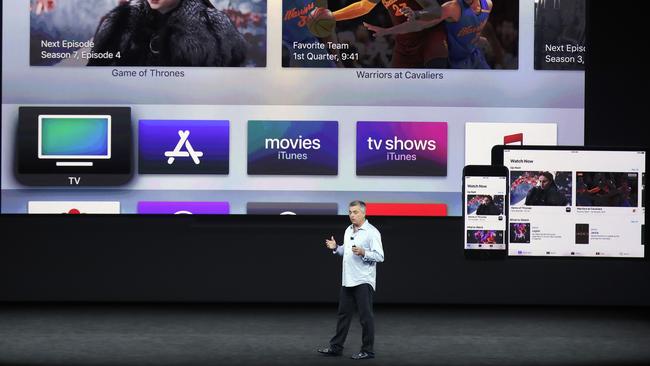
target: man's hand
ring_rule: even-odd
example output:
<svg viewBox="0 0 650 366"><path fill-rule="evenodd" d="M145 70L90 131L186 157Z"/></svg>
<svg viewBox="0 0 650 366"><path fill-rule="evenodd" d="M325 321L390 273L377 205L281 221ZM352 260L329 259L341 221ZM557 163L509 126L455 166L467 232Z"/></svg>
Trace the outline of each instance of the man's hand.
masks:
<svg viewBox="0 0 650 366"><path fill-rule="evenodd" d="M332 235L331 239L327 239L326 238L325 243L328 249L332 250L336 250L337 249L337 245L335 240L333 236Z"/></svg>
<svg viewBox="0 0 650 366"><path fill-rule="evenodd" d="M365 254L365 250L363 248L355 246L353 246L352 249L353 254L357 255L358 256L363 257Z"/></svg>
<svg viewBox="0 0 650 366"><path fill-rule="evenodd" d="M413 21L417 20L417 15L415 11L409 7L405 7L401 9L400 10L400 11L403 15L407 17L407 21Z"/></svg>
<svg viewBox="0 0 650 366"><path fill-rule="evenodd" d="M373 25L365 22L363 22L364 27L366 27L369 31L373 32L373 37L378 37L386 35L386 28L385 28L378 26Z"/></svg>

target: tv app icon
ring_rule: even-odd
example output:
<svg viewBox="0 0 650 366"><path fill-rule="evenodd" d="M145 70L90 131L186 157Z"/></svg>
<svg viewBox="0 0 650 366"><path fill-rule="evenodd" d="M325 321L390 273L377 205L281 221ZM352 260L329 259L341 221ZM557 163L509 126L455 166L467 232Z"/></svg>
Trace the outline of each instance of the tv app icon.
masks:
<svg viewBox="0 0 650 366"><path fill-rule="evenodd" d="M139 156L138 160L139 164L138 170L140 174L229 174L229 121L219 120L140 120L138 136Z"/></svg>
<svg viewBox="0 0 650 366"><path fill-rule="evenodd" d="M103 186L120 185L129 181L132 175L131 160L132 160L130 108L124 107L20 107L16 140L16 177L19 182L26 185L49 186Z"/></svg>
<svg viewBox="0 0 650 366"><path fill-rule="evenodd" d="M56 166L87 167L92 167L97 159L111 159L111 115L38 115L38 159L56 160Z"/></svg>

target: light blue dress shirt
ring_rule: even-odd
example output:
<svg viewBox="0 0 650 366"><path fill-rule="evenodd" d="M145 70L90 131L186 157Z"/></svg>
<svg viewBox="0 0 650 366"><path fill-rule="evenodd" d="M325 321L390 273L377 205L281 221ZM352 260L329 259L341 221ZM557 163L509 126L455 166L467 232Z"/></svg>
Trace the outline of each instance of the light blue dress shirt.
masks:
<svg viewBox="0 0 650 366"><path fill-rule="evenodd" d="M346 230L344 236L344 243L335 250L334 253L343 256L342 273L342 286L347 287L352 287L366 283L371 285L373 289L376 289L376 271L377 263L385 261L380 232L366 220L359 229L355 231L352 224ZM352 251L353 244L364 249L366 254L363 257L355 255Z"/></svg>

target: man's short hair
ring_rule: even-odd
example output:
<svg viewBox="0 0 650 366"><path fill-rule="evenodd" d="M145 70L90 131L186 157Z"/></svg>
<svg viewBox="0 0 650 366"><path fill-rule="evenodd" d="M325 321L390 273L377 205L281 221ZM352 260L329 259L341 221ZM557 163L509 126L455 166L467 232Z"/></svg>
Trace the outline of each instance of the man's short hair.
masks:
<svg viewBox="0 0 650 366"><path fill-rule="evenodd" d="M547 171L545 171L540 174L547 178L550 182L554 182L554 179L553 174Z"/></svg>
<svg viewBox="0 0 650 366"><path fill-rule="evenodd" d="M365 214L366 212L366 203L360 200L354 200L349 203L349 207L358 206L360 207L362 212Z"/></svg>

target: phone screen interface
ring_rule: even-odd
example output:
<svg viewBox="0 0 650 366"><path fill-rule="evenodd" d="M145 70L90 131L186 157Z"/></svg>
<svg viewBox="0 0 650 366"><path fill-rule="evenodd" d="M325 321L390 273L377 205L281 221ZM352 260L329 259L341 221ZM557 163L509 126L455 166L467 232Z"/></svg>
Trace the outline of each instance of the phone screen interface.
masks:
<svg viewBox="0 0 650 366"><path fill-rule="evenodd" d="M466 176L465 181L465 188L464 204L465 214L464 226L465 238L464 245L465 249L480 250L504 250L506 241L505 234L507 222L505 212L507 181L507 177L487 176Z"/></svg>

